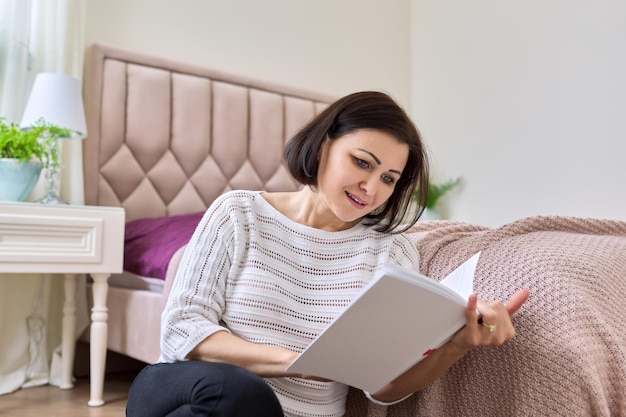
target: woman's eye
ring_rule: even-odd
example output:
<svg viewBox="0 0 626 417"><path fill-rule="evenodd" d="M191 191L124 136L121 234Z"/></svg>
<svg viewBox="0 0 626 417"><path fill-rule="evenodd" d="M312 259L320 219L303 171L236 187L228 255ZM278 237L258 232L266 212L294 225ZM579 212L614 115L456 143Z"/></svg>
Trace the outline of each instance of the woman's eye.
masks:
<svg viewBox="0 0 626 417"><path fill-rule="evenodd" d="M358 158L355 157L354 159L356 164L360 167L366 169L370 168L370 164L366 161L362 159Z"/></svg>
<svg viewBox="0 0 626 417"><path fill-rule="evenodd" d="M392 177L387 175L384 175L381 177L384 183L389 184L393 184L395 181L396 180Z"/></svg>

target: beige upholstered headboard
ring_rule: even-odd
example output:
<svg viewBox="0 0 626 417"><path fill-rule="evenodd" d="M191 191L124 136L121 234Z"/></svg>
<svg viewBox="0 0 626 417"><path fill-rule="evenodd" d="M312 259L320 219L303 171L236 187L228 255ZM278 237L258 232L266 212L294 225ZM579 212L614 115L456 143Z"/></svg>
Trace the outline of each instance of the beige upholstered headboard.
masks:
<svg viewBox="0 0 626 417"><path fill-rule="evenodd" d="M93 45L88 52L85 74L85 101L88 129L88 137L84 144L85 196L88 205L124 206L127 220L148 217L169 216L204 210L219 194L232 189L294 190L298 187L283 165L282 150L289 137L334 99L330 96L287 87L100 45Z"/></svg>

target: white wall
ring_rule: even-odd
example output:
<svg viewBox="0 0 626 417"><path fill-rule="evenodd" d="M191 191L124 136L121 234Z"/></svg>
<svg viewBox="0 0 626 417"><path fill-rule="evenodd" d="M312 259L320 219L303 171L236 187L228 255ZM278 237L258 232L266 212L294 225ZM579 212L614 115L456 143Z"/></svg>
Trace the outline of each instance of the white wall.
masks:
<svg viewBox="0 0 626 417"><path fill-rule="evenodd" d="M619 0L445 0L413 0L412 90L414 114L432 152L435 171L439 178L464 176L464 187L449 195L445 202L451 218L494 226L529 215L550 214L626 219L626 66L626 2Z"/></svg>
<svg viewBox="0 0 626 417"><path fill-rule="evenodd" d="M626 4L620 0L504 0L444 0L266 0L244 0L232 2L213 0L88 0L85 39L87 45L97 42L337 95L364 89L386 90L412 112L430 147L436 179L463 176L465 184L443 201L451 218L494 226L529 215L554 214L626 219L625 171L621 160L626 151L626 52Z"/></svg>
<svg viewBox="0 0 626 417"><path fill-rule="evenodd" d="M408 108L410 101L410 0L262 0L241 0L235 1L207 0L88 0L87 6L85 45L96 42L165 57L261 79L309 89L339 96L358 90L371 89L386 91Z"/></svg>

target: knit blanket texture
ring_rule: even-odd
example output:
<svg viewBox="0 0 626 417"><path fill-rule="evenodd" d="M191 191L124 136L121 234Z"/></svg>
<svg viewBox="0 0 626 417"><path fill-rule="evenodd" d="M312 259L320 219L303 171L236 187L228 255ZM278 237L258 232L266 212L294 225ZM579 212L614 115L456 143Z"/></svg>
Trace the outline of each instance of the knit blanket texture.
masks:
<svg viewBox="0 0 626 417"><path fill-rule="evenodd" d="M609 220L551 216L528 217L493 229L454 221L419 222L407 232L421 254L421 272L439 281L475 253L481 251L475 277L474 290L484 300L506 300L519 289L529 289L531 296L513 318L516 334L515 338L501 346L473 350L428 387L400 403L387 407L368 403L356 389L350 391L347 416L390 417L454 417L521 416L615 417L626 416L626 253L626 222Z"/></svg>

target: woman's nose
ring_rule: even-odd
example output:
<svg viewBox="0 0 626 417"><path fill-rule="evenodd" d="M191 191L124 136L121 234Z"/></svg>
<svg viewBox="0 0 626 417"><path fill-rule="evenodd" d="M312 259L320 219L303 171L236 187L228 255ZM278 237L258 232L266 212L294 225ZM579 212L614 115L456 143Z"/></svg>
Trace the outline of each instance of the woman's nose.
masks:
<svg viewBox="0 0 626 417"><path fill-rule="evenodd" d="M366 195L370 196L375 195L377 186L377 183L374 178L370 176L362 180L361 183L360 187Z"/></svg>

